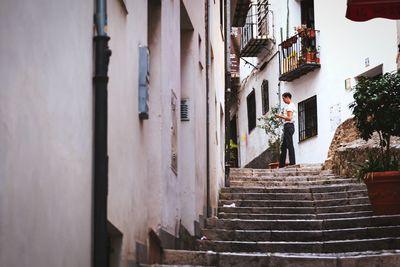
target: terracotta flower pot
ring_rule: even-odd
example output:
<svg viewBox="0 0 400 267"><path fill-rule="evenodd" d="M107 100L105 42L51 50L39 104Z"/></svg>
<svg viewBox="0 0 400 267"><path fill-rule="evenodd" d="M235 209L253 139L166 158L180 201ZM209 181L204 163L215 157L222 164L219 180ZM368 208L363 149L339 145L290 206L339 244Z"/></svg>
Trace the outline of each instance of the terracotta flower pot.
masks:
<svg viewBox="0 0 400 267"><path fill-rule="evenodd" d="M307 63L313 63L315 59L314 60L315 54L315 52L307 52L306 55L306 59Z"/></svg>
<svg viewBox="0 0 400 267"><path fill-rule="evenodd" d="M386 172L377 172L369 173L369 177L365 181L368 190L368 194L372 207L374 214L380 215L385 214L400 214L400 171L388 171Z"/></svg>
<svg viewBox="0 0 400 267"><path fill-rule="evenodd" d="M269 164L269 168L272 169L277 169L279 166L279 162L273 162Z"/></svg>

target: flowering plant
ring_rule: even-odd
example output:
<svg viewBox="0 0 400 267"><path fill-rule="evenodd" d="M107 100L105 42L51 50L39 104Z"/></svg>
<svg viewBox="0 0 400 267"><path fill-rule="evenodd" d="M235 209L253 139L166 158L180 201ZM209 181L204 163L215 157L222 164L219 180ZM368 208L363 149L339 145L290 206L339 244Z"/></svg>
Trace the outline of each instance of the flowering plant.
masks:
<svg viewBox="0 0 400 267"><path fill-rule="evenodd" d="M282 131L283 121L275 116L277 114L282 114L281 110L279 106L271 107L271 110L265 115L257 119L262 123L256 126L263 129L264 129L268 137L268 144L272 154L272 160L277 161L279 157L279 153L280 147L282 141L282 137L281 135Z"/></svg>

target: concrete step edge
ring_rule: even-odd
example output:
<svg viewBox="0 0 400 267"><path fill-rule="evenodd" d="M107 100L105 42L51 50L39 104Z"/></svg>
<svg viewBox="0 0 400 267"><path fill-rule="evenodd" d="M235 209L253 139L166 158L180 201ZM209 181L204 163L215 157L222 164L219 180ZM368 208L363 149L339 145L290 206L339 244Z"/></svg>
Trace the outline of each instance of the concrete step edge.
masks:
<svg viewBox="0 0 400 267"><path fill-rule="evenodd" d="M375 241L373 242L384 241L400 240L400 237L385 237L383 238L370 238L342 240L317 241L234 241L228 240L230 241L222 240L196 240L196 242L210 242L218 244L244 244L242 245L251 244L278 244L297 245L301 246L306 245L310 245L316 244L314 245L333 244L353 243L362 242L368 242Z"/></svg>
<svg viewBox="0 0 400 267"><path fill-rule="evenodd" d="M278 202L276 203L290 202L294 201L299 203L320 203L333 202L337 201L338 202L348 200L368 200L367 196L363 197L354 197L356 198L350 197L345 198L329 199L307 200L292 200L288 199L288 200L275 199L271 200L267 199L256 199L252 200L242 199L220 199L219 202L231 202L235 201L240 202Z"/></svg>
<svg viewBox="0 0 400 267"><path fill-rule="evenodd" d="M332 213L328 213L308 214L295 214L285 213L287 214L279 213L269 213L265 214L249 213L237 213L223 212L219 212L218 215L241 215L246 216L244 215L251 216L267 215L270 216L297 216L295 215L302 216L313 216L317 217L319 216L336 215L338 216L343 215L356 214L371 213L373 211L358 211L354 212L350 212ZM365 217L367 216L362 216Z"/></svg>

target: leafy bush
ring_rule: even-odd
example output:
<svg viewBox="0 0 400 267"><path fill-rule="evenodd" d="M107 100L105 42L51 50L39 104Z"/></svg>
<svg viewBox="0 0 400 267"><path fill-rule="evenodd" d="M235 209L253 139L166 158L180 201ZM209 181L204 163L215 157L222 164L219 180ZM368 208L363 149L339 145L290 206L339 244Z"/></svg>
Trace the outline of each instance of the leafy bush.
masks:
<svg viewBox="0 0 400 267"><path fill-rule="evenodd" d="M360 78L357 84L354 88L354 101L349 107L353 110L353 114L356 120L356 125L363 139L367 140L371 138L374 132L378 133L380 141L380 151L379 155L373 156L360 170L361 172L386 171L394 170L398 169L398 161L393 164L393 157L390 152L390 141L392 136L400 136L400 75L396 72L391 73L387 73L377 78Z"/></svg>

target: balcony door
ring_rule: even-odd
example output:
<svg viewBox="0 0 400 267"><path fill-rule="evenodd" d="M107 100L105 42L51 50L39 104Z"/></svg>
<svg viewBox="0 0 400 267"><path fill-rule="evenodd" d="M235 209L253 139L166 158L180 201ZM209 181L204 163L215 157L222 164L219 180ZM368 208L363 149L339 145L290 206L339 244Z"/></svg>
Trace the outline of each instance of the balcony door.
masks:
<svg viewBox="0 0 400 267"><path fill-rule="evenodd" d="M314 1L312 0L302 0L301 3L301 24L307 25L308 28L315 28L314 13Z"/></svg>

